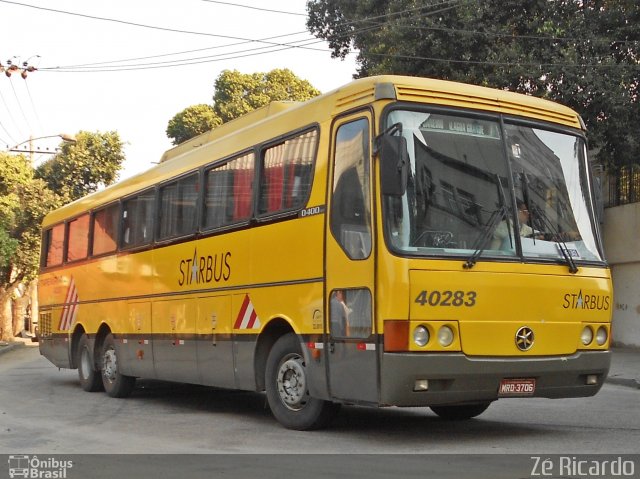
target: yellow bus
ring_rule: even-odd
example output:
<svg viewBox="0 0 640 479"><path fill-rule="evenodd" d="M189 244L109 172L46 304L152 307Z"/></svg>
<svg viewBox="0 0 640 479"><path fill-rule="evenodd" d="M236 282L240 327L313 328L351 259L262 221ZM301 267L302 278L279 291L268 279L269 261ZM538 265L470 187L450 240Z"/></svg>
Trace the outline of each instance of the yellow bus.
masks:
<svg viewBox="0 0 640 479"><path fill-rule="evenodd" d="M603 257L583 122L574 111L551 102L500 90L424 78L382 76L361 79L304 103L276 102L166 151L158 166L50 213L44 220L39 290L40 352L58 367L78 369L81 386L88 391L104 389L109 396L124 397L132 392L138 377L265 392L273 415L284 427L304 430L326 426L341 404L384 406L427 406L444 419L466 419L479 415L497 398L534 397L557 398L591 396L600 389L609 370L612 298L611 274Z"/></svg>

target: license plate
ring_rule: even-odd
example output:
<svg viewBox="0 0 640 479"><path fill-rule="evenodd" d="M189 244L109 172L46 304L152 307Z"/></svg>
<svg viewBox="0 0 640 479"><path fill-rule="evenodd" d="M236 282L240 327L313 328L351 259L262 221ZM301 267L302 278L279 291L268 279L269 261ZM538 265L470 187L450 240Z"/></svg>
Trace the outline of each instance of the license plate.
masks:
<svg viewBox="0 0 640 479"><path fill-rule="evenodd" d="M504 379L500 381L499 396L532 396L535 391L535 387L536 379Z"/></svg>

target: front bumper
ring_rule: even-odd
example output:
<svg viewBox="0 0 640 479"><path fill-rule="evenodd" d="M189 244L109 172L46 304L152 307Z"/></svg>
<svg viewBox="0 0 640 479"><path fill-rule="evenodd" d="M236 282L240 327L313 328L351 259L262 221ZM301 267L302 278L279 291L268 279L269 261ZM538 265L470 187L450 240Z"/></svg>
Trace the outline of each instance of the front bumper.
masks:
<svg viewBox="0 0 640 479"><path fill-rule="evenodd" d="M422 353L383 353L381 362L380 405L421 406L456 404L492 401L499 398L498 391L501 379L512 378L536 378L536 386L533 397L557 398L593 396L602 387L610 366L611 355L609 351L587 351L564 356L519 358L507 357L472 357L459 353L426 354ZM429 379L428 391L414 391L415 382L420 379ZM595 385L586 385L586 375L596 375L598 379Z"/></svg>

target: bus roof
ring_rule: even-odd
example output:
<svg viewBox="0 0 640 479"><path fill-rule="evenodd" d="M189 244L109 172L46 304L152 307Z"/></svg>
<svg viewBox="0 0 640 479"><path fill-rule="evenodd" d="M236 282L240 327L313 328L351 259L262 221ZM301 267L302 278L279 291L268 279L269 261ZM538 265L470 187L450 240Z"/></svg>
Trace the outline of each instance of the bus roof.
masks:
<svg viewBox="0 0 640 479"><path fill-rule="evenodd" d="M285 134L294 129L325 121L334 115L378 100L415 102L467 108L501 113L552 122L581 129L581 119L572 109L550 101L513 92L449 81L415 77L384 75L359 79L305 102L274 102L185 142L164 153L159 164L146 171L78 200L48 214L43 221L43 228L117 200L121 198L219 159L223 159L260 143Z"/></svg>

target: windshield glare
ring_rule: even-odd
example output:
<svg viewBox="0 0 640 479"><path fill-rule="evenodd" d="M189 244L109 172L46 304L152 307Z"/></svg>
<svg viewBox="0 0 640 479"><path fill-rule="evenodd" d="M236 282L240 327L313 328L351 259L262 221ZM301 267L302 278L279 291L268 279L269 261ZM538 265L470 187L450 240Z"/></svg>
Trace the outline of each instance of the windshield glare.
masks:
<svg viewBox="0 0 640 479"><path fill-rule="evenodd" d="M594 235L593 220L590 214L590 193L586 189L586 155L584 142L580 137L522 125L506 123L503 131L499 121L450 114L395 110L388 115L387 125L402 124L402 135L406 138L410 161L410 170L407 190L402 197L384 197L384 218L388 243L393 250L414 255L480 255L484 257L515 257L521 252L524 257L565 260L561 248L575 260L602 261Z"/></svg>

